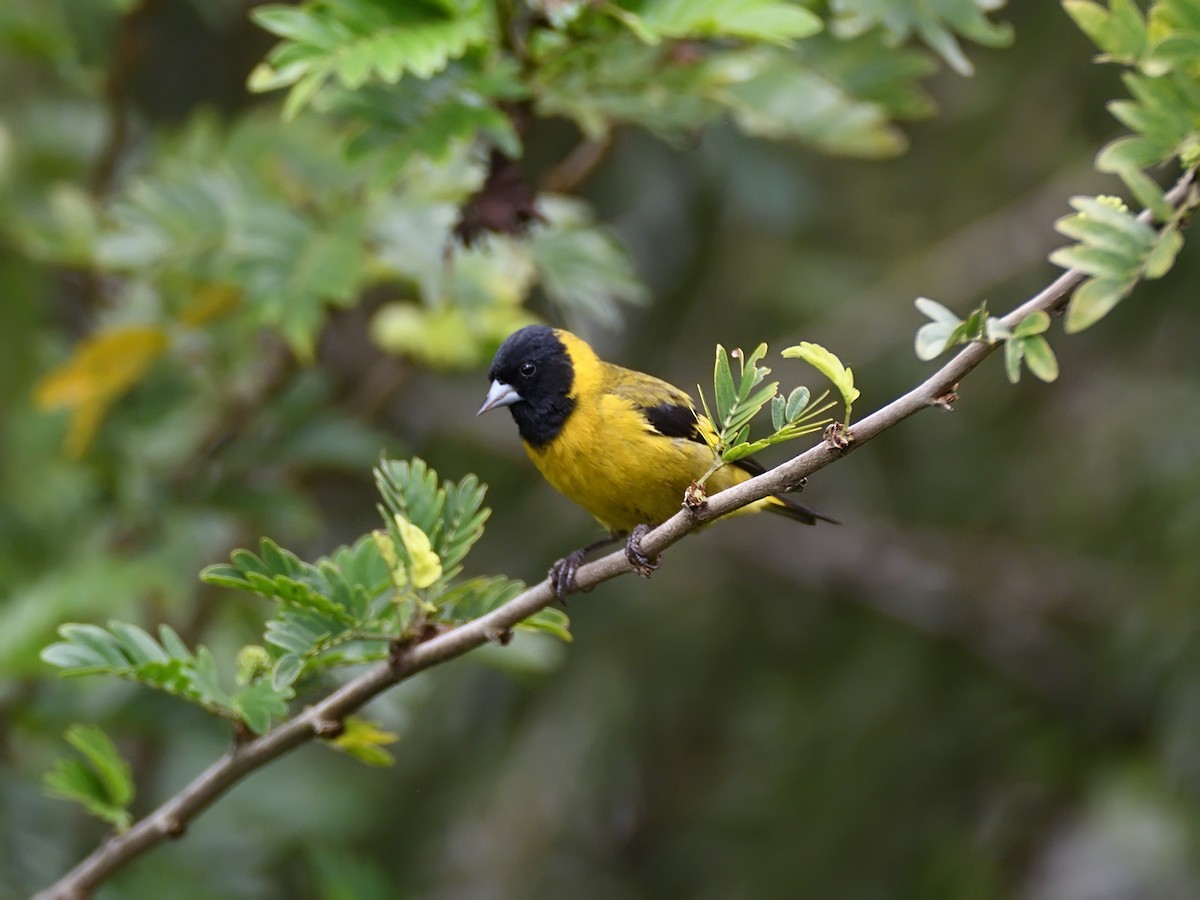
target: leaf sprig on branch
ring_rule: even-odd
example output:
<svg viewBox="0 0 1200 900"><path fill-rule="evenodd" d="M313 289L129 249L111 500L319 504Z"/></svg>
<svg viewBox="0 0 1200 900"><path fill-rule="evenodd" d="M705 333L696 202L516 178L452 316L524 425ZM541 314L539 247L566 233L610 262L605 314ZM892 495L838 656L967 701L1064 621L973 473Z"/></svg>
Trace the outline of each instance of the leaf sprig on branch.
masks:
<svg viewBox="0 0 1200 900"><path fill-rule="evenodd" d="M808 387L798 386L785 396L780 393L778 381L763 383L772 370L759 364L768 351L764 342L748 355L736 348L730 355L721 344L717 346L714 373L714 406L710 409L704 390L698 386L698 392L707 424L701 422L701 434L714 452L713 465L696 482L701 487L712 474L726 464L740 460L776 444L821 431L833 420L823 415L837 405L827 389L814 399ZM845 411L845 425L849 423L853 401L860 395L853 383L853 375L834 354L817 344L804 342L781 351L784 358L801 358L830 379L841 395ZM769 402L773 432L762 438L750 441L751 423ZM730 362L731 356L739 362L739 369L735 379Z"/></svg>
<svg viewBox="0 0 1200 900"><path fill-rule="evenodd" d="M236 549L229 563L206 567L200 578L211 585L250 594L272 603L271 616L265 622L262 643L243 646L231 673L224 676L216 657L203 645L191 650L171 627L160 626L157 639L136 625L114 621L106 627L71 622L58 628L62 640L43 649L42 659L70 676L107 675L126 679L174 696L260 735L285 716L294 697L321 689L324 678L340 668L388 658L391 648L420 640L491 612L523 591L524 583L502 577L460 578L463 560L481 536L490 511L483 504L485 488L474 475L444 483L420 458L409 461L383 460L375 472L385 527L310 564L268 539L261 540L258 553ZM52 784L58 795L83 802L91 811L120 826L127 821L120 790L87 787L97 780L74 763L63 763ZM338 748L375 765L389 756L380 746L392 737L365 721L342 735ZM561 609L542 609L515 627L570 641L569 620ZM88 758L103 743L84 734L71 739Z"/></svg>
<svg viewBox="0 0 1200 900"><path fill-rule="evenodd" d="M1022 362L1039 379L1046 382L1054 381L1059 373L1057 360L1044 335L1050 324L1050 316L1042 310L1032 313L1011 329L999 318L989 315L986 301L962 319L938 302L922 297L915 301L916 308L932 320L918 329L915 342L916 354L921 360L930 360L956 346L974 342L989 344L1005 343L1005 369L1009 381L1014 384L1019 381Z"/></svg>

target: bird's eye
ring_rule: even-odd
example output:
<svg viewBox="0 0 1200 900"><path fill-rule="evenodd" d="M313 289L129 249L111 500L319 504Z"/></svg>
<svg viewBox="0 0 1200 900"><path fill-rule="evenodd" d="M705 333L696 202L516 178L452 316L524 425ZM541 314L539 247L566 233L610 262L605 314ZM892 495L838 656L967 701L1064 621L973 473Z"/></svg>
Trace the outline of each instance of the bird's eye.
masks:
<svg viewBox="0 0 1200 900"><path fill-rule="evenodd" d="M536 366L533 362L525 361L520 367L520 373L524 378L532 377L536 371Z"/></svg>

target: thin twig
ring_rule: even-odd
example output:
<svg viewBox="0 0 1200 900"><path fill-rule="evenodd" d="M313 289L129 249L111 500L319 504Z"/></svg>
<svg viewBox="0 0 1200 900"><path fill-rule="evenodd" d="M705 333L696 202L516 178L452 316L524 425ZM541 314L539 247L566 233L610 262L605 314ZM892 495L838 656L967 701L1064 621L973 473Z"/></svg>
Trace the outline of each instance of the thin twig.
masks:
<svg viewBox="0 0 1200 900"><path fill-rule="evenodd" d="M58 881L37 895L35 900L79 900L129 862L169 837L181 836L190 821L245 776L313 738L329 733L330 722L339 722L385 690L423 670L462 655L486 643L557 600L547 578L493 612L398 652L390 661L376 665L291 720L257 738L234 746L177 794L124 832L113 836ZM959 351L946 365L917 387L852 425L848 447L825 441L772 470L712 496L701 510L683 510L647 534L641 546L649 557L661 553L697 527L765 497L792 489L804 479L922 410L936 406L999 345L974 343ZM1049 312L1059 310L1085 275L1072 269L1002 319L1010 328L1038 309ZM623 549L580 567L574 590L586 591L605 581L633 571ZM1169 202L1176 205L1186 196L1192 180L1189 172L1166 194Z"/></svg>
<svg viewBox="0 0 1200 900"><path fill-rule="evenodd" d="M146 23L158 13L159 0L145 0L123 16L117 26L116 45L104 80L104 98L108 114L108 133L92 173L93 192L101 199L109 193L120 161L129 139L130 121L128 98L129 85L134 72L143 59L147 45Z"/></svg>
<svg viewBox="0 0 1200 900"><path fill-rule="evenodd" d="M571 193L581 185L603 161L607 157L613 146L613 137L611 133L600 139L585 140L576 145L557 165L543 176L540 187L541 192L564 194Z"/></svg>

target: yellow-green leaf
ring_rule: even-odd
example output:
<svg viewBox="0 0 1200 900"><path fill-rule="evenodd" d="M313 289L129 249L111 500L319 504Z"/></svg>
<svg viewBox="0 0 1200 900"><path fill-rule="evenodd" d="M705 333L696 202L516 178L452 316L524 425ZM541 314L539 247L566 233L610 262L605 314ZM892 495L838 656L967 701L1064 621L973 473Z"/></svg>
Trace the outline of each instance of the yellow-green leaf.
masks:
<svg viewBox="0 0 1200 900"><path fill-rule="evenodd" d="M847 412L846 419L849 420L852 404L860 395L860 391L855 388L852 370L844 366L836 355L820 345L809 342L802 342L798 345L782 350L783 357L801 359L810 364L828 378L841 393Z"/></svg>
<svg viewBox="0 0 1200 900"><path fill-rule="evenodd" d="M1183 245L1183 238L1176 224L1171 224L1164 228L1160 234L1156 243L1147 256L1144 265L1144 274L1147 279L1155 279L1163 277L1171 268L1179 251Z"/></svg>
<svg viewBox="0 0 1200 900"><path fill-rule="evenodd" d="M1024 359L1026 366L1034 376L1045 382L1051 382L1057 379L1059 372L1058 362L1048 342L1040 335L1035 335L1024 339Z"/></svg>
<svg viewBox="0 0 1200 900"><path fill-rule="evenodd" d="M1068 333L1076 333L1089 327L1109 312L1132 288L1132 281L1118 281L1103 279L1088 279L1075 292L1068 307L1063 329Z"/></svg>
<svg viewBox="0 0 1200 900"><path fill-rule="evenodd" d="M408 575L403 563L399 556L394 542L390 534L382 529L372 532L372 537L383 561L387 565L393 586L399 590L404 588L408 582Z"/></svg>
<svg viewBox="0 0 1200 900"><path fill-rule="evenodd" d="M395 761L391 753L384 749L384 745L395 743L400 738L397 734L383 730L370 720L357 717L350 717L345 720L343 734L328 742L334 747L369 765L384 767L393 765Z"/></svg>
<svg viewBox="0 0 1200 900"><path fill-rule="evenodd" d="M430 539L426 533L402 515L397 514L394 519L411 563L410 573L413 585L419 589L428 587L437 581L442 575L442 565L440 557L432 549Z"/></svg>
<svg viewBox="0 0 1200 900"><path fill-rule="evenodd" d="M81 341L70 359L47 374L34 388L34 401L44 409L67 408L72 414L64 446L70 455L78 457L85 452L111 404L138 382L158 357L164 353L167 345L167 335L161 328L150 326L131 326L112 329Z"/></svg>

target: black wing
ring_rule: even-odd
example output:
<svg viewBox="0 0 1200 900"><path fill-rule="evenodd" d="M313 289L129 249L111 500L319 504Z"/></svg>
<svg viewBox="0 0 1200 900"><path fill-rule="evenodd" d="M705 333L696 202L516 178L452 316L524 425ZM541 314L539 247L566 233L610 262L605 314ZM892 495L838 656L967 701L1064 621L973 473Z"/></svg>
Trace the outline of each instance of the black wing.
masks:
<svg viewBox="0 0 1200 900"><path fill-rule="evenodd" d="M697 425L696 415L691 407L672 403L661 403L653 406L641 408L642 413L653 428L665 437L683 438L704 444Z"/></svg>
<svg viewBox="0 0 1200 900"><path fill-rule="evenodd" d="M655 430L666 437L687 439L703 444L704 440L699 430L696 415L691 406L665 401L651 406L638 406L646 419ZM774 495L780 505L767 507L772 511L810 525L814 524L819 520L839 524L834 520L785 495ZM767 471L763 464L751 457L744 457L731 464L753 476L761 475Z"/></svg>
<svg viewBox="0 0 1200 900"><path fill-rule="evenodd" d="M665 402L651 407L642 407L643 415L655 430L667 437L688 439L702 444L706 443L699 430L696 415L692 407ZM745 457L732 463L735 467L739 468L753 476L763 474L767 469L753 457Z"/></svg>

